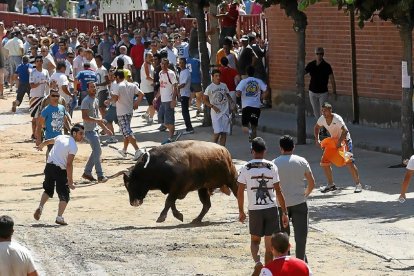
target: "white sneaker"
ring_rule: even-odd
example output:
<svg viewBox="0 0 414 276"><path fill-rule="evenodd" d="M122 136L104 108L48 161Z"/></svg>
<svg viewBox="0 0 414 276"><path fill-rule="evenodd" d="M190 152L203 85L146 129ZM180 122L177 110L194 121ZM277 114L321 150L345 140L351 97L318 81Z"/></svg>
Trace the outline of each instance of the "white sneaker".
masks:
<svg viewBox="0 0 414 276"><path fill-rule="evenodd" d="M148 117L147 116L146 121L148 125L152 125L153 123L153 118Z"/></svg>
<svg viewBox="0 0 414 276"><path fill-rule="evenodd" d="M137 161L141 156L145 154L145 152L143 150L139 149L137 149L133 158L134 161Z"/></svg>
<svg viewBox="0 0 414 276"><path fill-rule="evenodd" d="M126 158L127 156L127 151L126 151L122 149L120 149L119 151L118 149L118 153L123 157Z"/></svg>
<svg viewBox="0 0 414 276"><path fill-rule="evenodd" d="M146 119L150 116L146 113L144 113L141 117L141 118Z"/></svg>
<svg viewBox="0 0 414 276"><path fill-rule="evenodd" d="M361 193L362 191L362 185L361 184L357 184L355 188L354 193Z"/></svg>

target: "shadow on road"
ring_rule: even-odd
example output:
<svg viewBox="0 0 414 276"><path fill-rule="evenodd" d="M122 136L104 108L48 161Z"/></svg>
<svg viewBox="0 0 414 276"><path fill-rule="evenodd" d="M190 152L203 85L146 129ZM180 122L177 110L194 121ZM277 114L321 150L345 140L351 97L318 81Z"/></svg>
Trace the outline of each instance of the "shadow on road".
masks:
<svg viewBox="0 0 414 276"><path fill-rule="evenodd" d="M175 225L161 226L150 226L142 227L128 226L110 229L114 231L117 230L163 230L182 229L191 228L204 227L218 225L227 224L236 222L236 221L216 222L211 222L208 221L197 224L189 223Z"/></svg>
<svg viewBox="0 0 414 276"><path fill-rule="evenodd" d="M414 199L407 199L405 203L402 204L397 201L380 202L378 201L360 201L349 203L330 203L329 205L319 206L311 206L309 217L314 221L337 221L348 220L371 219L375 218L381 220L379 223L393 223L402 219L406 219L414 217L413 209L414 205Z"/></svg>

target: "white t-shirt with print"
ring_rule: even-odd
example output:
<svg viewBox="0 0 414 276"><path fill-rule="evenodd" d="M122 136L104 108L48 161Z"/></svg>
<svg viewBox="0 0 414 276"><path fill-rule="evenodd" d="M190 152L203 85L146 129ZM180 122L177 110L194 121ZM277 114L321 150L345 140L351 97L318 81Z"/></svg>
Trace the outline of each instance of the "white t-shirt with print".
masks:
<svg viewBox="0 0 414 276"><path fill-rule="evenodd" d="M66 103L69 103L71 99L71 96L70 96L63 91L62 86L66 85L67 86L69 85L69 81L65 73L56 72L50 77L51 81L56 81L56 82L58 85L59 90L58 91L60 95L60 96L64 98ZM68 88L69 90L69 87Z"/></svg>
<svg viewBox="0 0 414 276"><path fill-rule="evenodd" d="M97 80L97 84L98 84L102 83L106 81L106 76L108 76L108 72L106 68L103 66L102 66L96 70ZM97 91L98 93L105 90L108 90L108 85L103 85L105 86L97 86Z"/></svg>
<svg viewBox="0 0 414 276"><path fill-rule="evenodd" d="M239 176L237 181L246 185L248 202L248 210L260 210L275 207L277 206L276 198L274 190L274 184L279 182L279 176L277 166L271 161L264 159L255 159L251 160L241 168Z"/></svg>
<svg viewBox="0 0 414 276"><path fill-rule="evenodd" d="M227 94L229 94L229 91L226 84L222 83L219 84L211 83L206 89L204 93L205 96L206 94L209 98L209 103L217 107L220 111L221 112L217 113L212 109L211 110L211 115L212 119L214 119L220 117L224 114L228 114L229 112L229 106L228 101Z"/></svg>
<svg viewBox="0 0 414 276"><path fill-rule="evenodd" d="M241 96L242 108L249 107L251 107L260 108L261 104L261 99L260 101L262 91L266 91L267 87L267 85L261 80L257 78L252 77L248 77L248 78L241 80L239 84L237 85L236 90L241 92Z"/></svg>
<svg viewBox="0 0 414 276"><path fill-rule="evenodd" d="M38 71L36 68L32 68L30 74L29 79L29 83L33 83L33 84L37 83L42 82L40 85L35 88L31 88L30 93L30 97L43 97L49 94L49 90L48 92L49 86L48 84L50 80L49 74L47 69L42 69L42 71Z"/></svg>
<svg viewBox="0 0 414 276"><path fill-rule="evenodd" d="M75 141L73 137L68 135L60 135L54 138L55 142L53 147L49 154L47 161L47 163L52 163L60 167L61 169L66 170L67 166L67 159L69 154L76 155L78 148Z"/></svg>
<svg viewBox="0 0 414 276"><path fill-rule="evenodd" d="M159 76L160 88L161 102L168 102L172 101L173 93L173 87L177 82L176 76L174 72L172 70L168 69L168 76L166 72L160 71Z"/></svg>
<svg viewBox="0 0 414 276"><path fill-rule="evenodd" d="M326 128L332 138L339 139L342 133L342 127L344 127L346 131L347 130L348 130L341 116L335 113L332 113L333 117L332 121L330 125L327 124L326 119L323 115L318 119L317 124ZM351 139L350 133L348 132L345 139L347 140Z"/></svg>

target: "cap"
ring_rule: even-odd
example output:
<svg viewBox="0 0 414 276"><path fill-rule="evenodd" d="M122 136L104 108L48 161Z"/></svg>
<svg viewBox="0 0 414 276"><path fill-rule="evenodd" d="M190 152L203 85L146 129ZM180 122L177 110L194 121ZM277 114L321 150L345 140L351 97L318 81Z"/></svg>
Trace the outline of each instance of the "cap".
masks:
<svg viewBox="0 0 414 276"><path fill-rule="evenodd" d="M249 39L247 35L243 35L241 38L241 41L248 41Z"/></svg>
<svg viewBox="0 0 414 276"><path fill-rule="evenodd" d="M252 140L251 149L256 152L262 152L266 150L266 144L263 138L259 137L257 137Z"/></svg>
<svg viewBox="0 0 414 276"><path fill-rule="evenodd" d="M162 23L161 22L160 27L167 27L166 23Z"/></svg>
<svg viewBox="0 0 414 276"><path fill-rule="evenodd" d="M127 36L130 35L126 32L125 32L121 34L121 38L123 36Z"/></svg>

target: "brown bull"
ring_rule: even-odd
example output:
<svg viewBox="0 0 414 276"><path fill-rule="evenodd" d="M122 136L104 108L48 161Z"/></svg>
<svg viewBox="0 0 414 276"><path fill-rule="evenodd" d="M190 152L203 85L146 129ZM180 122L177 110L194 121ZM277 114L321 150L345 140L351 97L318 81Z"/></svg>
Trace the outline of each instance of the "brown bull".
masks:
<svg viewBox="0 0 414 276"><path fill-rule="evenodd" d="M198 190L199 198L203 205L201 212L193 221L193 223L200 223L211 206L209 191L219 188L229 187L235 196L237 195L237 172L232 160L231 156L227 149L219 145L213 143L201 141L187 140L172 143L157 147L145 154L142 159L138 161L131 171L124 173L124 182L129 194L130 203L133 207L141 205L149 190L161 190L164 194L168 194L165 202L165 206L156 222L161 222L165 221L169 209L171 208L173 215L182 222L184 217L177 209L175 205L176 200L185 198L188 192Z"/></svg>

